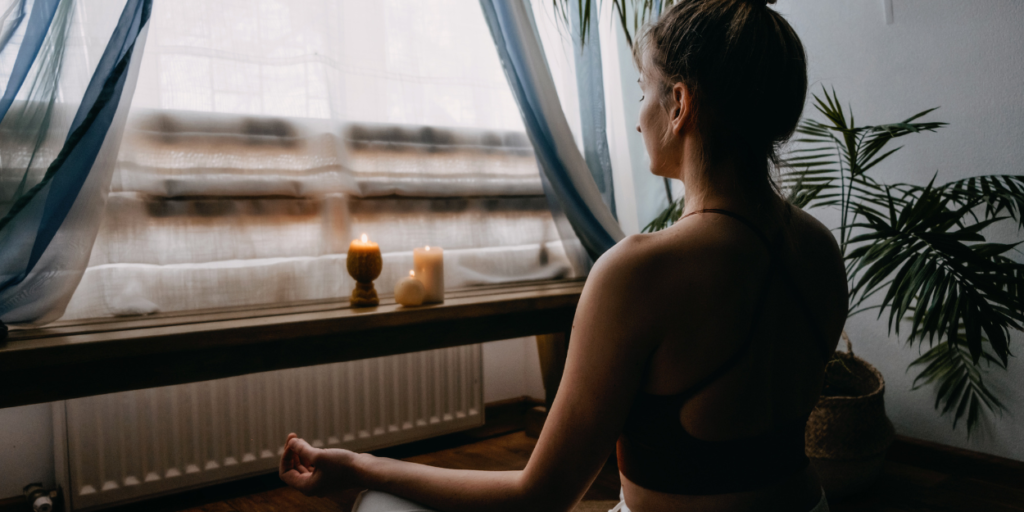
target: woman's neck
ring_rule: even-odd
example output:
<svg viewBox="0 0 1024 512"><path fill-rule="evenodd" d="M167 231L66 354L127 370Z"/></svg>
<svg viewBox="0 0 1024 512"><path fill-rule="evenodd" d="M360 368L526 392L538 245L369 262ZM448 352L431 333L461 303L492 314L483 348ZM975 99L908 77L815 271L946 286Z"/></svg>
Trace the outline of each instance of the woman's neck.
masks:
<svg viewBox="0 0 1024 512"><path fill-rule="evenodd" d="M704 209L725 209L752 216L774 202L775 197L767 187L752 187L743 183L740 177L742 173L738 164L733 160L710 165L705 171L695 162L689 162L682 167L680 175L684 184L684 214Z"/></svg>

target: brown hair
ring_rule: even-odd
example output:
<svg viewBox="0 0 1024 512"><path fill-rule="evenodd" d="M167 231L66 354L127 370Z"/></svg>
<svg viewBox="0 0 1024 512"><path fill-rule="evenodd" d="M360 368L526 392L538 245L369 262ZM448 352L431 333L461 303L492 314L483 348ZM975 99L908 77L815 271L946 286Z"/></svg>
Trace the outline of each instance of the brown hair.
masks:
<svg viewBox="0 0 1024 512"><path fill-rule="evenodd" d="M653 24L648 25L633 47L634 61L643 74L645 62L653 67L646 75L660 80L663 89L662 102L673 84L679 82L685 84L691 96L689 103L700 143L698 159L706 173L710 166L728 159L736 160L742 172L750 174L740 177L753 191L778 190L770 173L778 162L777 150L794 132L803 108L807 87L806 58L802 43L792 28L781 15L765 5L773 0L679 0Z"/></svg>

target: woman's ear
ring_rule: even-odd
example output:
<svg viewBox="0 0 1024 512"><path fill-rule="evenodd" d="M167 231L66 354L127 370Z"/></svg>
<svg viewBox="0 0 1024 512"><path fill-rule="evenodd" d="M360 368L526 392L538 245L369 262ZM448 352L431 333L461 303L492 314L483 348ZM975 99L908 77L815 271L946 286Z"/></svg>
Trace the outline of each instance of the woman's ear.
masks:
<svg viewBox="0 0 1024 512"><path fill-rule="evenodd" d="M669 116L670 122L670 128L673 134L677 135L681 135L688 122L691 111L689 104L691 96L685 84L681 82L676 82L672 87L670 94Z"/></svg>

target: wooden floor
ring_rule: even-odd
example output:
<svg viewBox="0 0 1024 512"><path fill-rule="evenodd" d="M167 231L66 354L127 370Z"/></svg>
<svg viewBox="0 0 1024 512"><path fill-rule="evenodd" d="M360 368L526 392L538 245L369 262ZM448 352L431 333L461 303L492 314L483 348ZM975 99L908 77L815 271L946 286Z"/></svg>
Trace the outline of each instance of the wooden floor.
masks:
<svg viewBox="0 0 1024 512"><path fill-rule="evenodd" d="M830 500L830 509L835 512L865 512L869 511L916 512L932 511L939 512L981 511L990 512L1024 512L1024 463L911 439L899 437L888 452L883 474L870 490L855 497L839 501Z"/></svg>
<svg viewBox="0 0 1024 512"><path fill-rule="evenodd" d="M833 512L926 512L1024 511L1024 463L978 455L907 439L899 439L890 450L883 475L872 489L854 498L829 501ZM350 492L342 503L307 497L282 485L275 474L111 509L116 512L210 512L349 511L357 491ZM483 439L457 434L376 452L380 455L448 468L499 470L524 468L537 441L519 431ZM614 460L610 460L586 495L577 511L593 512L606 510L617 499L619 488L618 476Z"/></svg>

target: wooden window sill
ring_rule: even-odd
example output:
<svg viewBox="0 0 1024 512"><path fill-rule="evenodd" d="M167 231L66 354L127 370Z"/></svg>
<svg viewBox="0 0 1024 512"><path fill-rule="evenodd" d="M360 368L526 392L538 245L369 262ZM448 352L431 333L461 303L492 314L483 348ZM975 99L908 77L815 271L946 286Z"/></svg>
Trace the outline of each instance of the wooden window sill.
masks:
<svg viewBox="0 0 1024 512"><path fill-rule="evenodd" d="M228 377L237 375L413 352L525 336L569 331L584 282L580 279L470 288L447 293L445 303L412 308L398 307L390 297L374 308L350 308L347 300L318 301L277 307L159 314L143 317L101 319L57 323L35 329L12 329L5 343L0 346L0 408Z"/></svg>

